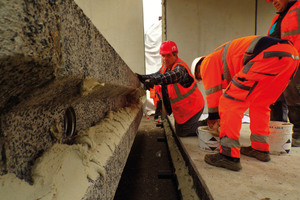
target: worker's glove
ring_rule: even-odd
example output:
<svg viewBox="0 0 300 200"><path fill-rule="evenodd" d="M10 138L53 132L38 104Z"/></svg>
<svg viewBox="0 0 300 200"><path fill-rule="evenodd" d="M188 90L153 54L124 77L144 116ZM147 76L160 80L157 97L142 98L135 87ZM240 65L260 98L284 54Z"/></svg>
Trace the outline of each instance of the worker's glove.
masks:
<svg viewBox="0 0 300 200"><path fill-rule="evenodd" d="M215 132L215 135L219 136L220 128L220 119L216 119L212 120L207 119L207 123L208 129L212 131L214 134Z"/></svg>
<svg viewBox="0 0 300 200"><path fill-rule="evenodd" d="M143 76L137 73L135 73L137 77L140 81L140 82L144 83L145 80L144 80Z"/></svg>
<svg viewBox="0 0 300 200"><path fill-rule="evenodd" d="M153 82L151 79L146 79L144 82L144 86L146 90L149 90L153 88L155 84Z"/></svg>

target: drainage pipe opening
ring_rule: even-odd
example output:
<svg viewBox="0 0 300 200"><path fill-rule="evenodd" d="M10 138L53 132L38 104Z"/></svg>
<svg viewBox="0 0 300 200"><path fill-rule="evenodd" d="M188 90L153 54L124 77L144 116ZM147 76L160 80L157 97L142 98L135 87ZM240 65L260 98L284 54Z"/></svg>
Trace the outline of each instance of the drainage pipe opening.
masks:
<svg viewBox="0 0 300 200"><path fill-rule="evenodd" d="M68 107L65 112L64 121L64 132L67 137L70 137L74 135L75 134L76 126L76 117L74 109L72 107Z"/></svg>

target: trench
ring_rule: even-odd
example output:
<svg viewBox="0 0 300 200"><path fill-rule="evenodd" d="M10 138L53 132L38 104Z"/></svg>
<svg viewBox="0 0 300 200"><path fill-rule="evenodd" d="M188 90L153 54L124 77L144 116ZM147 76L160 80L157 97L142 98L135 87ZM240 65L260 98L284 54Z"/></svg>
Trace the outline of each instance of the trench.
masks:
<svg viewBox="0 0 300 200"><path fill-rule="evenodd" d="M174 173L174 169L166 141L164 130L162 127L157 127L157 124L154 120L153 116L143 116L134 142L125 167L122 174L117 191L116 192L114 200L122 200L126 199L135 200L152 200L156 199L165 200L172 200L181 199L181 193L177 190L178 186L177 179Z"/></svg>

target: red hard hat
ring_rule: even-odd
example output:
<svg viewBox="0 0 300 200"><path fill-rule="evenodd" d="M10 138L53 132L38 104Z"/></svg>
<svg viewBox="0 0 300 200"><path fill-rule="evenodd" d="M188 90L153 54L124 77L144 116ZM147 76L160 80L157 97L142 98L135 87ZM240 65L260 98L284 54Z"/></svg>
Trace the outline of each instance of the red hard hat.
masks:
<svg viewBox="0 0 300 200"><path fill-rule="evenodd" d="M176 44L174 43L176 42L170 41L166 41L162 43L160 47L160 53L161 55L166 54L168 54L174 52L178 53L178 49Z"/></svg>
<svg viewBox="0 0 300 200"><path fill-rule="evenodd" d="M272 0L266 0L266 2L272 3L274 1Z"/></svg>

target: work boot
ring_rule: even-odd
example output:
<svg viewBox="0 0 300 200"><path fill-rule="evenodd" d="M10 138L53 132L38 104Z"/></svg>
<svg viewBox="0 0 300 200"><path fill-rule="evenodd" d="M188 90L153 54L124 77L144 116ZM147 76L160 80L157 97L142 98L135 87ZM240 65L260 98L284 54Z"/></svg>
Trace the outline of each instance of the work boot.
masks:
<svg viewBox="0 0 300 200"><path fill-rule="evenodd" d="M292 147L300 147L300 134L296 135L294 132L292 139Z"/></svg>
<svg viewBox="0 0 300 200"><path fill-rule="evenodd" d="M292 142L292 147L300 147L300 139L294 139L293 137Z"/></svg>
<svg viewBox="0 0 300 200"><path fill-rule="evenodd" d="M154 120L158 120L158 117L162 115L162 101L160 100L158 101L157 102L157 106L156 107L154 116Z"/></svg>
<svg viewBox="0 0 300 200"><path fill-rule="evenodd" d="M237 171L238 171L242 169L239 158L234 158L223 155L219 153L215 154L206 154L204 159L206 163L207 163L214 166L218 167L222 167L230 170Z"/></svg>
<svg viewBox="0 0 300 200"><path fill-rule="evenodd" d="M254 149L250 146L248 147L241 147L240 152L241 154L251 157L253 157L261 161L267 162L270 161L270 157L269 152L263 151L259 151Z"/></svg>
<svg viewBox="0 0 300 200"><path fill-rule="evenodd" d="M300 106L288 106L289 110L289 117L290 121L293 125L292 143L292 146L295 147L300 147L300 114L299 116L300 110Z"/></svg>

